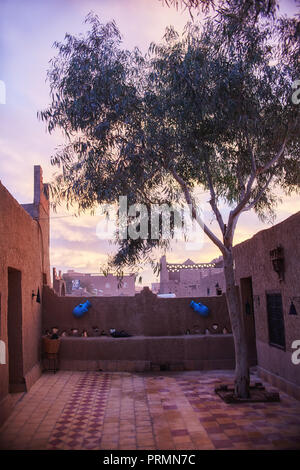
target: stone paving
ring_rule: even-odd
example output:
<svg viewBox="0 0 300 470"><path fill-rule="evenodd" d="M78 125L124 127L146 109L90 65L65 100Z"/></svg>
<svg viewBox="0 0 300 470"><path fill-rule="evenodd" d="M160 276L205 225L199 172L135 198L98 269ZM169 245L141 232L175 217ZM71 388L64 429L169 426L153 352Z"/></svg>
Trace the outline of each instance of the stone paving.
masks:
<svg viewBox="0 0 300 470"><path fill-rule="evenodd" d="M147 450L232 449L300 449L300 402L281 392L281 403L225 404L214 392L214 388L218 383L232 381L232 371L189 372L132 373L120 372L78 372L60 371L56 374L44 373L27 394L22 395L13 412L0 430L0 449L142 449ZM268 390L277 390L265 384ZM259 379L252 375L252 381Z"/></svg>

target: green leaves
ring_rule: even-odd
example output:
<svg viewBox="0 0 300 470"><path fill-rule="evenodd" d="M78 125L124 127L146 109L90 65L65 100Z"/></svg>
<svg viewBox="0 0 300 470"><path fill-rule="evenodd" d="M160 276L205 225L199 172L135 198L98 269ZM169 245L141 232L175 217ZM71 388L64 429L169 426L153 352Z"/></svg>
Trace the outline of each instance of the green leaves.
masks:
<svg viewBox="0 0 300 470"><path fill-rule="evenodd" d="M183 193L172 177L174 170L189 190L199 185L213 193L216 205L221 199L231 206L240 204L246 194L247 203L257 211L261 217L271 212L276 202L276 185L287 191L299 188L299 110L291 101L291 84L299 72L299 63L295 55L299 47L298 23L293 20L276 19L240 25L236 19L238 4L234 2L233 16L229 14L223 1L224 10L214 19L209 19L201 24L190 23L186 26L184 35L180 38L173 28L168 28L160 45L152 43L145 58L137 48L131 51L122 49L120 33L114 21L103 25L96 15L89 14L86 21L91 27L86 35L77 37L67 34L63 43L54 43L59 53L52 61L48 75L52 101L50 107L38 114L46 124L50 133L56 128L63 129L69 142L52 157L52 164L58 166L61 172L53 184L55 201L66 199L69 204L77 203L81 211L91 208L98 204L117 201L119 196L128 195L128 203L174 203L182 200ZM137 262L140 258L149 257L153 248L167 246L168 240L124 240L114 261L117 264ZM239 13L256 15L258 4L254 0L248 8L246 2ZM258 15L269 15L265 6ZM284 142L284 150L277 159L279 151ZM286 57L287 50L291 55L291 62ZM272 175L272 187L267 184Z"/></svg>

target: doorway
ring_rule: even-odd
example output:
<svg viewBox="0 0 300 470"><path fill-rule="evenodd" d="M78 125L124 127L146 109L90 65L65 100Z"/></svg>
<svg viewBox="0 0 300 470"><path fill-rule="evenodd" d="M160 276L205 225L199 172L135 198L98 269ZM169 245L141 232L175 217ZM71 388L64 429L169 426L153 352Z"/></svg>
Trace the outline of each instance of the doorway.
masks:
<svg viewBox="0 0 300 470"><path fill-rule="evenodd" d="M241 298L243 317L247 340L248 358L250 366L256 365L257 361L256 340L255 322L254 311L253 293L252 284L252 280L251 276L246 278L240 278L241 294Z"/></svg>
<svg viewBox="0 0 300 470"><path fill-rule="evenodd" d="M9 392L12 393L25 391L25 382L23 374L23 358L22 335L22 286L21 271L12 268L8 268L8 302L7 317L8 339L8 353L9 375Z"/></svg>

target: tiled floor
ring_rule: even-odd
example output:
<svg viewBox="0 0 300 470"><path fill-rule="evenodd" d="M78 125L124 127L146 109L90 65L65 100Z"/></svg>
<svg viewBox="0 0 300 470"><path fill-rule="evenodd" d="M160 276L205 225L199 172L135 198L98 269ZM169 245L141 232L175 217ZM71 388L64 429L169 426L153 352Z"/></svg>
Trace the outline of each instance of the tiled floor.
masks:
<svg viewBox="0 0 300 470"><path fill-rule="evenodd" d="M232 372L189 372L145 374L139 373L70 372L62 371L56 374L46 373L37 381L28 394L23 395L17 404L12 414L0 430L0 449L7 449L166 449L300 449L300 402L281 392L281 403L266 403L238 405L226 405L214 392L215 385L221 382L229 382Z"/></svg>

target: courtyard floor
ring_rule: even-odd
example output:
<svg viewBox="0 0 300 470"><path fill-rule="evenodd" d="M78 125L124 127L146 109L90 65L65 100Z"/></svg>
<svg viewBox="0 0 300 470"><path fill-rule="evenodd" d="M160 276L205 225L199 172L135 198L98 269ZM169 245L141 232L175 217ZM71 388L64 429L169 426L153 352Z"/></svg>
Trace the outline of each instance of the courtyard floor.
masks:
<svg viewBox="0 0 300 470"><path fill-rule="evenodd" d="M281 403L225 404L214 392L214 388L218 383L232 381L232 372L223 371L163 372L158 373L82 372L59 371L58 373L44 373L27 394L21 396L9 418L0 429L0 449L131 449L158 450L173 449L300 449L300 402L285 394L280 392ZM273 391L277 389L266 384L267 389ZM260 380L253 376L252 380Z"/></svg>

